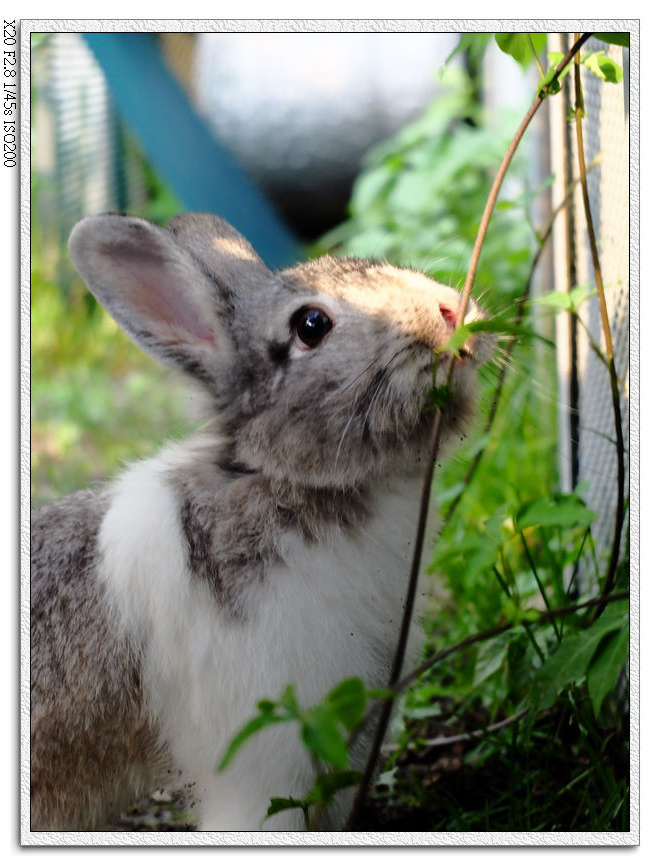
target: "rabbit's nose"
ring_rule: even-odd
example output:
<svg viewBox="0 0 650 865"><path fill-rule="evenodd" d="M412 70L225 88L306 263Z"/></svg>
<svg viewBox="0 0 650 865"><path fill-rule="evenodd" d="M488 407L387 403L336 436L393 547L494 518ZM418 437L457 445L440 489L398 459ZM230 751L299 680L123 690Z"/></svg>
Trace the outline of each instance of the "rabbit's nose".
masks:
<svg viewBox="0 0 650 865"><path fill-rule="evenodd" d="M458 308L454 306L446 304L439 304L439 309L443 319L449 326L452 330L456 327L458 314Z"/></svg>
<svg viewBox="0 0 650 865"><path fill-rule="evenodd" d="M452 303L439 303L435 301L431 303L415 303L406 314L410 320L409 323L412 336L435 353L450 339L457 322L458 308Z"/></svg>

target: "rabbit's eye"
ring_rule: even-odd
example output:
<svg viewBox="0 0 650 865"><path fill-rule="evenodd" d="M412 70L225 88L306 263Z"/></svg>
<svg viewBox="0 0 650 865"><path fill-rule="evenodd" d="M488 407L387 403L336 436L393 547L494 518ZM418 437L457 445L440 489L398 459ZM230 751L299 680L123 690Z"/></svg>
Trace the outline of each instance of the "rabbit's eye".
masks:
<svg viewBox="0 0 650 865"><path fill-rule="evenodd" d="M296 317L292 328L296 338L301 348L312 349L316 347L333 327L333 323L329 316L322 310L314 307L300 310Z"/></svg>

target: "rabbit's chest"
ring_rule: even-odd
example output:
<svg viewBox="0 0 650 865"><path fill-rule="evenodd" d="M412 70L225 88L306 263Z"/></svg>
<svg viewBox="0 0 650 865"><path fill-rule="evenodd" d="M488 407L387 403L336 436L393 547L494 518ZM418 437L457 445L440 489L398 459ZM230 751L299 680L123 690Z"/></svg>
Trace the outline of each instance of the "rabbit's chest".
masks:
<svg viewBox="0 0 650 865"><path fill-rule="evenodd" d="M372 685L385 682L400 625L415 534L420 486L419 478L382 483L370 498L367 516L351 527L332 524L316 540L289 526L272 543L273 554L264 559L250 557L243 538L241 545L241 573L231 576L237 605L219 598L212 583L191 567L177 499L157 475L140 466L125 479L103 524L104 576L128 629L145 641L146 677L164 691L178 691L176 704L187 706L215 701L210 711L222 713L224 691L232 710L250 711L262 696L276 696L292 682L304 701L315 701L342 678L359 675Z"/></svg>
<svg viewBox="0 0 650 865"><path fill-rule="evenodd" d="M269 568L259 601L254 608L254 617L268 642L264 650L274 671L283 668L284 682L301 680L305 698L316 699L342 677L357 675L376 685L385 683L399 631L407 588L418 509L419 479L387 484L376 493L367 519L350 530L334 529L317 542L311 542L296 533L286 533L281 542L281 561ZM425 588L421 586L419 600L424 600Z"/></svg>

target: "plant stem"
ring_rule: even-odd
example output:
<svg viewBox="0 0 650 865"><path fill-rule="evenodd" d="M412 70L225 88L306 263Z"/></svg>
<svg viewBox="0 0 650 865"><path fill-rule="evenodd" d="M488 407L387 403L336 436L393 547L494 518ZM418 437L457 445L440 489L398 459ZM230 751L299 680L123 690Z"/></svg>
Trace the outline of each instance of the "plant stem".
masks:
<svg viewBox="0 0 650 865"><path fill-rule="evenodd" d="M579 38L556 68L554 78L538 93L521 123L508 149L495 178L487 200L475 242L461 301L461 306L458 317L458 325L462 324L466 311L486 233L503 180L522 137L540 106L549 93L549 89L558 78L561 73L591 34L586 32Z"/></svg>
<svg viewBox="0 0 650 865"><path fill-rule="evenodd" d="M401 673L415 597L425 531L428 514L431 484L439 446L442 415L437 409L433 422L431 434L430 459L427 464L421 497L419 516L407 595L405 603L402 624L395 653L388 687L392 689ZM353 826L359 815L367 794L389 722L393 704L392 698L381 702L381 712L369 755L366 764L362 780L356 795L348 826Z"/></svg>
<svg viewBox="0 0 650 865"><path fill-rule="evenodd" d="M550 610L551 608L543 583L538 574L536 569L535 562L531 554L523 531L519 529L519 534L521 539L525 555L531 568L534 578L547 610ZM561 636L556 622L552 619L551 623L558 641L561 641Z"/></svg>
<svg viewBox="0 0 650 865"><path fill-rule="evenodd" d="M456 327L462 327L487 230L503 180L523 135L541 104L548 94L551 86L590 34L583 34L574 45L556 68L553 78L537 95L515 134L496 175L486 203L474 246L458 312ZM433 422L429 458L425 472L414 551L403 617L391 673L390 688L396 682L400 674L413 611L429 504L431 485L440 442L442 415L438 407ZM363 777L356 795L347 828L353 827L358 818L366 798L388 725L392 708L392 700L385 700L364 771ZM447 378L449 384L455 363L452 357Z"/></svg>
<svg viewBox="0 0 650 865"><path fill-rule="evenodd" d="M583 203L601 315L601 321L605 345L606 364L609 375L612 399L616 437L617 469L617 499L614 532L608 567L601 595L606 596L613 587L619 556L625 509L625 477L624 448L620 400L611 333L598 251L592 217L586 175L582 121L584 113L584 103L581 84L579 47L574 56L575 108L577 151ZM598 618L605 608L602 604L595 610L594 619Z"/></svg>
<svg viewBox="0 0 650 865"><path fill-rule="evenodd" d="M484 728L453 736L443 737L441 736L434 739L428 739L418 740L417 744L410 742L406 745L407 750L414 750L418 745L422 745L433 748L443 747L462 742L472 741L501 730L522 719L529 713L529 709L522 709L518 713L503 720L490 725ZM400 745L391 745L384 748L388 753L393 752L399 749Z"/></svg>
<svg viewBox="0 0 650 865"><path fill-rule="evenodd" d="M417 667L393 686L396 695L401 693L412 684L424 673L451 655L473 644L487 640L520 626L523 622L514 620L484 631L469 637L449 648L440 651ZM559 608L551 609L540 614L534 624L542 624L568 616L581 610L596 607L602 600L606 605L612 602L629 598L629 592L625 591Z"/></svg>
<svg viewBox="0 0 650 865"><path fill-rule="evenodd" d="M532 646L542 663L545 661L545 657L536 640L531 627L528 623L523 623L523 625L529 640ZM500 586L510 600L512 597L511 593L504 578L502 577L497 568L493 565L492 569Z"/></svg>
<svg viewBox="0 0 650 865"><path fill-rule="evenodd" d="M532 56L537 67L539 73L542 78L545 73L541 63L535 49L530 33L526 33L527 39Z"/></svg>
<svg viewBox="0 0 650 865"><path fill-rule="evenodd" d="M572 181L562 202L556 207L551 216L545 230L538 240L538 248L532 260L527 281L521 296L516 302L516 312L513 322L516 328L521 324L530 295L533 277L551 234L557 217L571 199L575 188L580 183L579 179ZM517 342L517 337L511 335L504 351L504 362L500 368L495 389L483 431L483 436L487 437L493 427L505 383L505 379L509 369L509 362ZM452 501L445 515L443 531L451 520L462 498L464 492L474 476L487 447L483 446L475 454L463 479L463 488ZM587 168L588 172L601 161L598 155Z"/></svg>
<svg viewBox="0 0 650 865"><path fill-rule="evenodd" d="M468 637L448 648L437 652L394 684L392 701L414 683L422 674L427 672L439 663L459 651L477 643L486 641L518 627L523 626L524 622L517 618ZM629 599L629 592L624 591L558 608L554 608L539 614L534 623L536 625L564 618L580 611L597 607L603 600L606 605L615 601ZM381 710L383 703L378 702L369 711L350 737L348 747L355 743L361 733ZM350 819L348 826L352 823Z"/></svg>

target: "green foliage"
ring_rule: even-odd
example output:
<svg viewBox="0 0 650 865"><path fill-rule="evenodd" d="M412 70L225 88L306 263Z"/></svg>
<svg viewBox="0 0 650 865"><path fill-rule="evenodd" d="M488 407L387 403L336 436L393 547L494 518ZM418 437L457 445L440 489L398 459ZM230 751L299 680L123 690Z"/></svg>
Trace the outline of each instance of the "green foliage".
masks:
<svg viewBox="0 0 650 865"><path fill-rule="evenodd" d="M472 97L468 80L451 69L441 79L446 88L418 120L391 139L374 148L366 157L365 169L352 190L349 219L324 237L315 251L325 250L377 259L387 259L398 265L416 267L444 284L458 285L464 278L480 217L494 174L519 119L511 115L489 127ZM527 218L525 197L529 191L522 179L523 159L514 165L505 206L495 216L484 247L476 289L477 294L497 292L501 308L519 295L526 278L533 232Z"/></svg>
<svg viewBox="0 0 650 865"><path fill-rule="evenodd" d="M306 711L299 706L293 685L289 685L277 701L265 699L258 703L259 714L249 721L232 740L218 767L222 771L228 767L236 754L249 738L263 728L280 723L295 722L299 724L303 742L315 757L336 768L347 768L349 761L344 733L353 731L363 718L366 706L367 694L364 683L359 678L351 678L341 682L318 703Z"/></svg>
<svg viewBox="0 0 650 865"><path fill-rule="evenodd" d="M31 467L32 507L37 507L70 492L110 478L125 461L150 455L168 437L180 437L191 429L186 417L187 401L192 399L185 385L142 353L98 304L71 268L64 245L46 234L39 209L38 189L51 182L33 170L31 189L31 276L30 285L31 359ZM139 215L164 223L181 207L148 165L139 148L129 139L126 143L139 160L149 196ZM33 48L40 49L50 36L44 33L40 39L33 36Z"/></svg>
<svg viewBox="0 0 650 865"><path fill-rule="evenodd" d="M563 639L537 672L532 680L528 700L530 705L539 710L548 709L556 702L561 691L568 686L578 684L587 677L591 680L590 693L595 717L600 713L604 697L616 687L621 668L627 659L627 649L629 638L629 611L627 601L620 601L613 604L589 627ZM597 660L596 670L592 669ZM620 651L624 644L625 652Z"/></svg>
<svg viewBox="0 0 650 865"><path fill-rule="evenodd" d="M555 291L545 294L534 302L538 305L550 307L555 310L563 310L578 314L579 309L585 300L596 295L596 290L588 286L576 286L569 293Z"/></svg>
<svg viewBox="0 0 650 865"><path fill-rule="evenodd" d="M320 770L312 788L304 798L273 797L267 813L267 818L283 810L298 808L302 809L309 826L309 808L324 808L340 790L357 785L361 778L360 773L349 768L348 737L364 719L368 699L378 694L368 690L361 679L354 677L341 682L320 701L307 709L300 707L293 686L289 684L278 700L265 699L258 702L258 712L232 739L218 766L219 772L227 769L239 751L251 737L265 728L281 723L297 723L302 741Z"/></svg>
<svg viewBox="0 0 650 865"><path fill-rule="evenodd" d="M170 435L180 436L189 429L184 410L187 398L182 385L139 351L102 309L85 303L86 288L76 280L66 296L51 277L46 276L44 264L37 258L32 264L31 293L31 466L32 503L34 507L111 476L125 460L149 455Z"/></svg>
<svg viewBox="0 0 650 865"><path fill-rule="evenodd" d="M601 81L611 83L621 83L623 75L621 67L613 60L605 55L603 51L596 52L586 52L581 55L580 62L586 69L597 76ZM556 66L561 60L563 56L560 52L549 52L549 60L551 64L549 70L544 79L540 84L540 88L553 74ZM559 77L560 82L568 73L570 68L570 63L562 72Z"/></svg>
<svg viewBox="0 0 650 865"><path fill-rule="evenodd" d="M464 55L467 59L469 65L475 68L479 66L492 37L490 33L461 33L457 44L446 60L445 68L453 58L459 55Z"/></svg>
<svg viewBox="0 0 650 865"><path fill-rule="evenodd" d="M525 70L534 60L540 70L540 77L538 83L538 92L542 95L552 95L559 92L562 81L569 72L570 64L566 66L556 78L556 68L564 56L558 52L548 52L550 64L546 71L542 67L538 55L543 52L546 46L546 34L538 33L497 33L494 38L501 51L511 56ZM602 50L581 55L580 61L585 67L604 82L619 83L622 79L622 70L612 59L607 57ZM629 47L629 34L602 34L594 34L603 41L610 43ZM472 36L466 34L470 41Z"/></svg>
<svg viewBox="0 0 650 865"><path fill-rule="evenodd" d="M513 57L523 68L527 68L536 58L536 55L540 53L545 49L547 37L545 33L496 33L495 40L500 49L505 53Z"/></svg>
<svg viewBox="0 0 650 865"><path fill-rule="evenodd" d="M582 61L587 69L597 76L602 82L615 83L621 83L623 76L622 68L614 61L605 55L603 51L599 51L587 55Z"/></svg>
<svg viewBox="0 0 650 865"><path fill-rule="evenodd" d="M630 42L630 37L629 33L618 32L620 33L594 33L594 38L607 43L629 48Z"/></svg>

